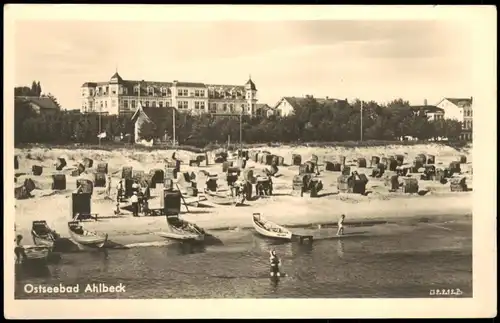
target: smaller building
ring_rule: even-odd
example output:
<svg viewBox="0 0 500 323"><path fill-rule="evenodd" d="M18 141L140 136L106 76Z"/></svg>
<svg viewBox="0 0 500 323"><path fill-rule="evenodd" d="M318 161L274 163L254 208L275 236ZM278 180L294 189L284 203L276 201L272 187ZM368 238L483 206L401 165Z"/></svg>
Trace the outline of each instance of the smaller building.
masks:
<svg viewBox="0 0 500 323"><path fill-rule="evenodd" d="M55 112L60 111L60 107L51 97L43 96L39 97L27 96L16 96L15 99L15 103L25 103L29 105L33 111L39 114L44 113L51 113Z"/></svg>
<svg viewBox="0 0 500 323"><path fill-rule="evenodd" d="M422 113L431 121L443 120L445 114L444 109L442 109L436 106L428 105L422 105L420 106L411 106L412 111L416 114L422 114Z"/></svg>
<svg viewBox="0 0 500 323"><path fill-rule="evenodd" d="M445 110L445 118L458 121L462 123L462 129L461 140L472 140L473 126L473 97L469 98L444 98L436 105Z"/></svg>
<svg viewBox="0 0 500 323"><path fill-rule="evenodd" d="M338 99L326 97L324 98L315 98L309 94L304 97L284 97L280 99L273 109L274 114L284 117L293 114L295 110L306 106L311 99L315 101L320 104L335 103L340 102L345 100Z"/></svg>
<svg viewBox="0 0 500 323"><path fill-rule="evenodd" d="M256 108L255 112L256 116L267 117L273 115L274 111L269 105L265 104L256 104Z"/></svg>
<svg viewBox="0 0 500 323"><path fill-rule="evenodd" d="M134 140L136 143L140 143L144 141L159 140L162 136L166 136L166 133L161 131L162 130L158 128L160 124L164 124L167 122L171 122L172 115L171 113L171 109L161 108L145 107L139 102L136 110L131 119L134 124Z"/></svg>

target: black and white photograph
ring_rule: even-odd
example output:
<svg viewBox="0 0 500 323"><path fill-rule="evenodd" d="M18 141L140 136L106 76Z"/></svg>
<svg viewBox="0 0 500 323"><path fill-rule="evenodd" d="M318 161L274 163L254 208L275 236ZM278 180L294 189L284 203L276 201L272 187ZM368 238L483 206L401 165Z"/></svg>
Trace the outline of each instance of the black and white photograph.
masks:
<svg viewBox="0 0 500 323"><path fill-rule="evenodd" d="M95 318L252 317L250 313L280 317L359 317L381 312L384 317L439 317L496 317L496 174L496 9L490 6L462 6L262 6L37 5L9 5L5 11L4 107L5 147L4 242L6 311L13 318L58 318L62 317ZM100 306L56 305L65 300L94 300ZM364 313L362 305L341 305L348 299L370 304ZM265 305L216 305L222 300ZM148 299L149 311L130 302ZM389 310L369 302L386 298ZM269 300L296 300L285 307ZM126 302L107 306L103 300ZM207 301L204 314L197 302Z"/></svg>

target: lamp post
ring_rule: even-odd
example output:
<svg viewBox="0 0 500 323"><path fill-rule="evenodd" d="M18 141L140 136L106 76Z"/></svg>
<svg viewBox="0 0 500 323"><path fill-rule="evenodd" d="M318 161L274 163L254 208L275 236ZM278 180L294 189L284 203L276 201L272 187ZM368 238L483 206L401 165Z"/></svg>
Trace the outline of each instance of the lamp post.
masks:
<svg viewBox="0 0 500 323"><path fill-rule="evenodd" d="M242 150L242 111L240 112L239 121L239 129L240 145L240 150Z"/></svg>
<svg viewBox="0 0 500 323"><path fill-rule="evenodd" d="M99 109L98 122L98 144L100 147L101 143L101 120L102 108L100 105Z"/></svg>
<svg viewBox="0 0 500 323"><path fill-rule="evenodd" d="M360 141L363 141L363 101L361 101L361 105L360 109L361 115L360 132Z"/></svg>
<svg viewBox="0 0 500 323"><path fill-rule="evenodd" d="M176 114L176 108L174 107L172 108L173 112L172 120L173 130L173 145L175 148L176 144L176 124L175 120Z"/></svg>

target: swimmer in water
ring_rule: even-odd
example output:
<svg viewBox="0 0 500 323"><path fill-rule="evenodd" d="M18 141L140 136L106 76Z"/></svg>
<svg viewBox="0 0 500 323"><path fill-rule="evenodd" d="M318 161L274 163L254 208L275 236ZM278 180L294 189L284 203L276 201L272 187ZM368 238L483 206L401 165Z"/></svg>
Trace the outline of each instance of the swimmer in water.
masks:
<svg viewBox="0 0 500 323"><path fill-rule="evenodd" d="M279 269L281 264L280 260L277 255L275 251L276 250L271 250L270 253L270 259L271 271L270 273L271 277L280 277L280 271Z"/></svg>
<svg viewBox="0 0 500 323"><path fill-rule="evenodd" d="M342 214L338 222L338 227L337 236L343 235L344 233L344 224L345 216L346 215Z"/></svg>

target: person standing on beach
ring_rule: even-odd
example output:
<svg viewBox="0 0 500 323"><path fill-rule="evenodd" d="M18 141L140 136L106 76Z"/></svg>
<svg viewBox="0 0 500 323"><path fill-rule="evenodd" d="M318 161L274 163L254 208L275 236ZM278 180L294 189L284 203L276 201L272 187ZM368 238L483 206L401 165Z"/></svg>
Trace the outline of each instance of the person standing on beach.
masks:
<svg viewBox="0 0 500 323"><path fill-rule="evenodd" d="M106 180L106 197L110 198L111 196L111 177L108 173Z"/></svg>
<svg viewBox="0 0 500 323"><path fill-rule="evenodd" d="M120 180L117 185L117 203L118 205L121 200L121 198L123 194L123 184L122 180Z"/></svg>
<svg viewBox="0 0 500 323"><path fill-rule="evenodd" d="M134 192L130 200L132 206L133 214L134 217L138 217L139 216L138 211L139 213L139 201L138 197L137 192L134 191Z"/></svg>
<svg viewBox="0 0 500 323"><path fill-rule="evenodd" d="M344 234L344 224L345 216L346 215L342 214L338 222L338 227L337 236L340 236Z"/></svg>
<svg viewBox="0 0 500 323"><path fill-rule="evenodd" d="M136 179L132 185L132 190L134 194L138 194L139 190L139 185L137 180Z"/></svg>

